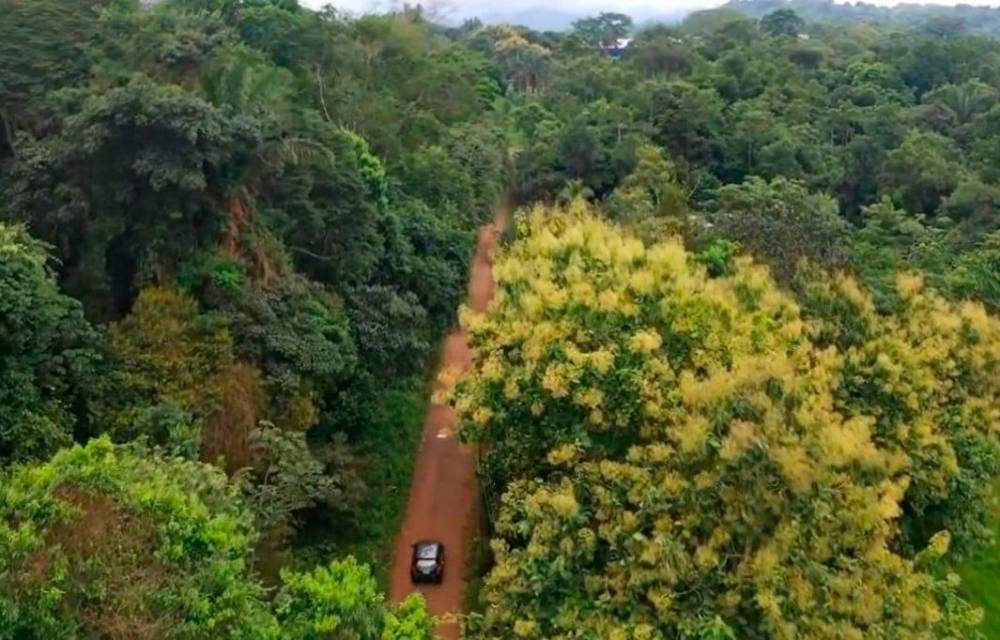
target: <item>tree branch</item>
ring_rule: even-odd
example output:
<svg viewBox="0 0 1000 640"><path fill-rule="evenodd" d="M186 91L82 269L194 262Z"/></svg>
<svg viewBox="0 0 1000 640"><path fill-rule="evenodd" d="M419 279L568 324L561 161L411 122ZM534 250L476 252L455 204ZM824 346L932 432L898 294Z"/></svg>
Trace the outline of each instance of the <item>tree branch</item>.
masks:
<svg viewBox="0 0 1000 640"><path fill-rule="evenodd" d="M324 83L320 66L317 63L315 70L319 93L319 97L322 108L327 121L332 122L333 120L330 115L325 99Z"/></svg>
<svg viewBox="0 0 1000 640"><path fill-rule="evenodd" d="M335 260L338 256L325 256L314 253L307 249L299 247L289 245L287 249L300 253L318 260L325 261L330 261Z"/></svg>

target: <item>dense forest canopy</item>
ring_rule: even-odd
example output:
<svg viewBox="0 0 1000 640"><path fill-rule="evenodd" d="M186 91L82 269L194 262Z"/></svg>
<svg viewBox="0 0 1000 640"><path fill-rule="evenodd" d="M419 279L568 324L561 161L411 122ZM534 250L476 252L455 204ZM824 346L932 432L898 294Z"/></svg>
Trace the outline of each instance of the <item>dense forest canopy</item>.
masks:
<svg viewBox="0 0 1000 640"><path fill-rule="evenodd" d="M916 29L939 33L954 33L963 31L993 37L1000 37L1000 8L988 6L974 6L960 2L955 6L915 2L908 2L895 5L882 5L864 1L838 2L831 0L730 0L724 7L738 10L753 18L759 18L782 9L791 9L809 22L849 23L865 22L901 30Z"/></svg>
<svg viewBox="0 0 1000 640"><path fill-rule="evenodd" d="M437 342L457 322L475 237L500 200L522 206L496 260L497 299L486 314L461 313L477 360L449 400L463 419L462 436L480 447L479 470L493 547L464 629L469 638L891 638L895 640L1000 637L995 536L1000 445L1000 56L996 11L746 0L690 15L682 24L639 26L613 6L559 34L512 25L439 25L418 5L374 16L304 9L296 0L0 0L0 640L28 638L431 638L435 623L420 598L389 604L382 591L420 437L420 420Z"/></svg>

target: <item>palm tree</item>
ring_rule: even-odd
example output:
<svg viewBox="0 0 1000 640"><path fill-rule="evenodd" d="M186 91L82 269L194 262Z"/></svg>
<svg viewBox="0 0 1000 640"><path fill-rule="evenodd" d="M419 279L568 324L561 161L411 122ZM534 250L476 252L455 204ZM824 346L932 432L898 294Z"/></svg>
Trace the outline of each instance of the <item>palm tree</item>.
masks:
<svg viewBox="0 0 1000 640"><path fill-rule="evenodd" d="M977 115L984 112L993 106L997 101L997 93L993 88L978 80L971 80L959 85L949 84L936 89L925 96L924 102L928 104L934 104L945 108L951 113L958 124L967 124Z"/></svg>

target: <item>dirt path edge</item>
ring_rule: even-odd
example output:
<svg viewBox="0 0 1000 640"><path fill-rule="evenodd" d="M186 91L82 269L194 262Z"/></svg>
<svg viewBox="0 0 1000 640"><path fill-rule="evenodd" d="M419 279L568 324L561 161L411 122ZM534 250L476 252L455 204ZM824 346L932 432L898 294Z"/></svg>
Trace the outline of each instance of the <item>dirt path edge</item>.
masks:
<svg viewBox="0 0 1000 640"><path fill-rule="evenodd" d="M432 398L427 410L404 520L395 544L390 599L398 603L412 592L419 591L424 595L431 613L439 618L438 636L446 640L458 640L461 631L456 616L462 612L468 579L470 545L478 533L478 508L479 496L473 451L458 442L456 416L450 407L435 403ZM467 304L475 311L484 312L493 296L495 285L492 273L492 255L509 220L510 207L504 202L497 206L494 221L480 228L476 250L471 266ZM412 544L422 539L434 539L443 543L446 551L446 568L442 585L412 585L409 573ZM443 340L439 369L468 370L472 364L472 355L465 334L457 328ZM443 389L439 381L434 390Z"/></svg>

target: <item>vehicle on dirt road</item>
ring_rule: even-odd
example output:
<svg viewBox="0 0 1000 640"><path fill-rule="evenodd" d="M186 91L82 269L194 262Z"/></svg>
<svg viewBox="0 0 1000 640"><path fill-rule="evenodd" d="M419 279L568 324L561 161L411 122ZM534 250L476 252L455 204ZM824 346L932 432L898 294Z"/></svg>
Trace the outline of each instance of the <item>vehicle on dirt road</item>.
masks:
<svg viewBox="0 0 1000 640"><path fill-rule="evenodd" d="M410 571L412 583L428 582L438 584L442 583L444 571L444 545L438 541L424 540L413 545L413 552Z"/></svg>

